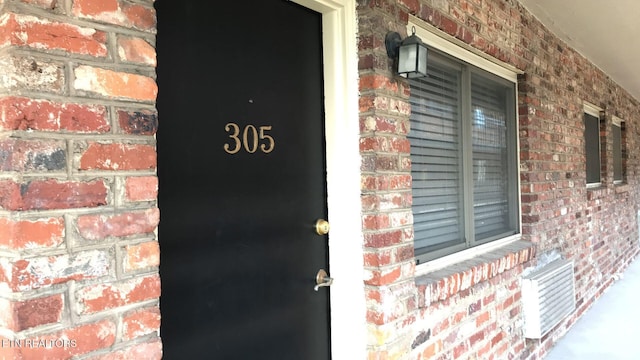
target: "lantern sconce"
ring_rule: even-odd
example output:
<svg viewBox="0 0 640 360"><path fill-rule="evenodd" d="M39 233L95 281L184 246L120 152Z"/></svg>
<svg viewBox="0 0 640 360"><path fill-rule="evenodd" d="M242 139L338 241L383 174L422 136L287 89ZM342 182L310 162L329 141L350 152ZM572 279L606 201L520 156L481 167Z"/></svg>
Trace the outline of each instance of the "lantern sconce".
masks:
<svg viewBox="0 0 640 360"><path fill-rule="evenodd" d="M415 35L415 26L412 29L412 35L402 40L400 34L396 32L388 32L385 38L385 44L388 56L396 62L398 75L407 78L417 78L427 76L427 47L418 36Z"/></svg>

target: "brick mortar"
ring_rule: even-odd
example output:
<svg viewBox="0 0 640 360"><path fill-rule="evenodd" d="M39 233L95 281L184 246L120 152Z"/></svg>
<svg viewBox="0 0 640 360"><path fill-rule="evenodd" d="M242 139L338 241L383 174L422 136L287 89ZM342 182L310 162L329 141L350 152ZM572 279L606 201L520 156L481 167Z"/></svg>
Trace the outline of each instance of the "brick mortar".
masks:
<svg viewBox="0 0 640 360"><path fill-rule="evenodd" d="M49 101L57 103L87 105L94 105L98 104L109 108L122 109L143 110L156 111L155 103L139 103L114 99L101 98L81 96L62 95L35 91L21 91L17 94L13 92L4 91L0 88L0 97L13 97L28 98L36 101L40 100ZM22 133L22 131L17 130L16 133ZM57 134L52 132L51 134ZM59 135L65 135L64 133Z"/></svg>
<svg viewBox="0 0 640 360"><path fill-rule="evenodd" d="M147 38L154 41L157 34L153 32L145 31L106 23L95 20L78 18L72 15L72 0L68 0L65 4L65 14L56 14L36 6L33 6L19 2L13 2L9 1L5 2L4 13L15 13L23 15L32 15L42 19L84 27L93 28L100 31L117 33L131 36ZM152 3L136 2L147 7L153 8ZM128 2L134 3L134 1L128 0Z"/></svg>

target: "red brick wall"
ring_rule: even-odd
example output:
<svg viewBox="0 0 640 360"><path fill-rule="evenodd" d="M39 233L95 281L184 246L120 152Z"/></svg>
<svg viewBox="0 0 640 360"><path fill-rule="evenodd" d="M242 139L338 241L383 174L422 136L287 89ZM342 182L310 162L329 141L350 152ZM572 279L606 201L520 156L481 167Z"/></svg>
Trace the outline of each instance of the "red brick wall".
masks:
<svg viewBox="0 0 640 360"><path fill-rule="evenodd" d="M584 312L637 253L638 151L640 104L585 59L544 28L514 0L358 0L362 198L369 359L538 358ZM0 358L68 358L78 355L93 359L154 358L161 357L158 266L160 250L154 233L158 223L155 136L157 126L154 41L156 24L152 0L4 0L0 12L0 304L1 332L22 341L23 346L1 346ZM523 239L531 242L490 254L483 262L447 268L417 278L413 255L409 130L409 86L391 73L391 63L384 49L384 36L390 29L403 33L410 13L480 50L524 71L519 83L520 144ZM523 339L519 277L536 261L535 255L554 250L575 261L578 311L539 342ZM603 188L586 190L582 111L584 99L625 120L626 185L612 184L610 115L603 121ZM50 349L26 345L26 340L54 343Z"/></svg>
<svg viewBox="0 0 640 360"><path fill-rule="evenodd" d="M553 343L593 302L638 253L638 231L636 219L639 204L637 135L639 131L640 103L579 54L546 29L516 1L486 0L362 0L358 2L359 32L360 107L362 170L362 195L369 334L369 359L541 358ZM384 47L384 36L390 30L405 34L409 13L483 52L524 71L518 85L523 237L534 248L514 249L503 255L492 253L493 258L482 263L465 263L416 278L412 255L410 160L407 141L410 89L405 81L393 74ZM556 251L575 262L576 286L578 310L539 342L522 338L520 279L523 271L535 263L536 255ZM607 115L601 130L603 152L602 188L587 190L584 152L583 100L605 108ZM611 114L625 120L624 147L626 175L624 185L613 185Z"/></svg>
<svg viewBox="0 0 640 360"><path fill-rule="evenodd" d="M0 270L0 326L6 336L1 338L0 358L14 359L69 358L79 354L92 359L161 358L159 306L160 282L158 275L159 247L154 232L158 224L155 134L157 128L155 68L155 13L152 0L131 2L115 0L14 0L4 2L0 16L0 70Z"/></svg>

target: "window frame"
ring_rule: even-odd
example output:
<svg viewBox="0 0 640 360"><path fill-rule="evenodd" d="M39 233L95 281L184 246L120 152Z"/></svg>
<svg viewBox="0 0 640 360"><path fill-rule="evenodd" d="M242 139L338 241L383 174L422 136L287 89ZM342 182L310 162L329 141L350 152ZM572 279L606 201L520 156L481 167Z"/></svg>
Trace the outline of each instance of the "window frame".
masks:
<svg viewBox="0 0 640 360"><path fill-rule="evenodd" d="M503 80L513 86L512 106L507 110L514 113L508 117L514 122L509 130L509 136L507 140L507 147L516 151L509 151L508 155L514 157L510 162L513 164L513 170L508 174L509 182L515 189L508 192L507 196L510 208L517 210L517 214L510 214L515 224L515 234L504 234L475 242L471 246L468 239L462 244L416 256L417 268L417 275L477 256L520 239L522 232L521 194L520 183L520 159L518 107L518 75L524 73L510 65L493 58L475 49L414 16L410 16L407 31L415 27L416 33L430 49L439 52L443 57L447 57L458 63L467 64L466 68L470 76L471 72L485 72ZM470 207L466 202L463 212L473 212L473 203ZM473 176L465 176L464 182L473 184ZM474 224L466 223L464 228L465 233L469 227L473 228ZM472 184L469 191L474 192ZM466 143L462 146L470 146L470 143ZM465 190L470 188L465 185Z"/></svg>
<svg viewBox="0 0 640 360"><path fill-rule="evenodd" d="M585 101L583 104L583 123L584 127L585 155L585 179L587 188L597 188L603 186L602 165L603 164L602 157L602 140L600 134L600 125L604 109ZM598 158L598 182L589 182L589 167L587 151L588 141L595 141L587 139L587 124L585 115L589 114L597 119L597 130L598 152L597 150Z"/></svg>
<svg viewBox="0 0 640 360"><path fill-rule="evenodd" d="M613 184L618 185L625 183L625 172L624 153L623 149L624 145L624 120L614 115L612 118L611 131L612 129L612 143L613 147L612 151L613 165ZM619 173L619 178L617 178L616 169L616 161L619 161L620 166ZM619 137L616 143L615 131L614 127L617 127L619 132Z"/></svg>

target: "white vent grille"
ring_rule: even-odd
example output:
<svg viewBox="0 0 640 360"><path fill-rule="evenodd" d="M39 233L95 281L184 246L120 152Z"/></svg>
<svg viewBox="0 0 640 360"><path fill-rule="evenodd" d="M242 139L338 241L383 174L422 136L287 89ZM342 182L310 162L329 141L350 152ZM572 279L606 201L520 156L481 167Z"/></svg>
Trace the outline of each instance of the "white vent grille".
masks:
<svg viewBox="0 0 640 360"><path fill-rule="evenodd" d="M524 277L522 287L522 297L525 327L524 334L526 338L539 339L547 333L563 319L575 310L575 289L573 265L572 261L558 259Z"/></svg>

